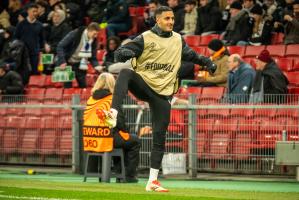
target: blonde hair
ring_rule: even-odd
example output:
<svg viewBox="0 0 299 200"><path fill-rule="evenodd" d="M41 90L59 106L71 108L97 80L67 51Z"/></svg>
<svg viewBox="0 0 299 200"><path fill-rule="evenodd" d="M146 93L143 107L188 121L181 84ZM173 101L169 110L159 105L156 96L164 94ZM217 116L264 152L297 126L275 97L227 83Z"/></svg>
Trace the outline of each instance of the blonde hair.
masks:
<svg viewBox="0 0 299 200"><path fill-rule="evenodd" d="M95 82L94 86L91 91L92 95L96 90L103 89L108 89L112 94L114 91L115 81L114 76L110 73L105 73L107 72L100 74L98 78L97 79L96 84Z"/></svg>

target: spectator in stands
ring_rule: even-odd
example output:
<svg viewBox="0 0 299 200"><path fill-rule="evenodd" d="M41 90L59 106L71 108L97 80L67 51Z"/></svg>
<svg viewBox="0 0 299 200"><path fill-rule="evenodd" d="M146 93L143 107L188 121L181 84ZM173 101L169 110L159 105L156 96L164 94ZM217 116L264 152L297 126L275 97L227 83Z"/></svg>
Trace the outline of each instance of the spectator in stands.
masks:
<svg viewBox="0 0 299 200"><path fill-rule="evenodd" d="M21 11L22 5L20 1L21 0L9 0L8 12L10 17L10 22L12 26L16 26L18 22L18 15L19 15Z"/></svg>
<svg viewBox="0 0 299 200"><path fill-rule="evenodd" d="M108 23L107 28L107 37L114 36L118 36L116 35L120 32L125 32L130 30L132 21L130 16L128 4L123 0L112 0L108 2L107 7L106 13L105 20Z"/></svg>
<svg viewBox="0 0 299 200"><path fill-rule="evenodd" d="M285 0L286 5L281 3L278 3L277 8L274 12L272 16L273 17L274 25L274 31L276 32L280 32L284 33L284 27L287 22L285 21L284 16L287 15L292 15L293 11L293 4L294 0Z"/></svg>
<svg viewBox="0 0 299 200"><path fill-rule="evenodd" d="M180 32L184 27L184 5L180 3L180 0L167 0L167 3L170 8L172 8L173 12L174 12L175 20L174 19L175 23L174 26L173 31L178 32Z"/></svg>
<svg viewBox="0 0 299 200"><path fill-rule="evenodd" d="M0 58L4 60L6 63L8 59L9 61L9 51L8 53L9 47L9 43L12 42L15 30L15 27L11 26L5 29L4 30L3 34L0 35L1 40L3 40L3 42L0 46Z"/></svg>
<svg viewBox="0 0 299 200"><path fill-rule="evenodd" d="M262 102L267 103L284 103L284 95L288 93L287 85L289 84L288 80L283 73L279 68L273 59L272 59L268 50L263 50L256 58L256 73L251 94L251 102L256 103Z"/></svg>
<svg viewBox="0 0 299 200"><path fill-rule="evenodd" d="M49 6L47 2L43 0L39 0L38 2L37 0L38 12L38 16L37 20L41 22L45 27L45 24L48 24L48 6Z"/></svg>
<svg viewBox="0 0 299 200"><path fill-rule="evenodd" d="M97 140L102 141L99 145L97 149L90 147L89 146L89 150L97 151L110 151L113 147L117 148L121 148L124 150L125 172L125 180L119 180L122 182L134 183L138 182L137 175L137 169L139 161L140 140L137 135L129 134L129 130L125 122L125 116L122 110L119 110L117 118L117 126L109 131L110 135L103 137L97 137ZM86 108L84 112L84 118L83 129L87 129L91 127L98 127L98 129L103 129L108 127L99 115L98 109L105 107L107 109L111 108L112 97L113 91L114 93L115 80L112 74L106 73L102 73L98 78L92 90L92 96L88 99ZM116 168L120 168L120 162L118 166L115 162ZM109 140L112 136L114 140Z"/></svg>
<svg viewBox="0 0 299 200"><path fill-rule="evenodd" d="M264 6L266 10L266 14L265 16L268 20L272 21L273 20L273 16L272 16L277 7L277 4L275 0L265 0L263 6L263 8Z"/></svg>
<svg viewBox="0 0 299 200"><path fill-rule="evenodd" d="M248 13L246 10L242 10L242 6L240 2L236 1L234 1L230 6L230 12L231 16L230 21L226 28L226 31L224 35L225 44L228 45L235 45L240 41L245 41L247 42L250 37L252 33L252 29L253 25L252 19L250 18Z"/></svg>
<svg viewBox="0 0 299 200"><path fill-rule="evenodd" d="M2 61L0 61L0 101L10 102L14 99L8 96L6 98L5 95L19 95L23 94L24 87L22 81L22 79L20 75L14 71L7 71L7 67L5 63Z"/></svg>
<svg viewBox="0 0 299 200"><path fill-rule="evenodd" d="M226 27L229 22L230 18L230 6L233 2L235 0L226 0L226 5L225 9L222 10L221 28L222 31L225 30Z"/></svg>
<svg viewBox="0 0 299 200"><path fill-rule="evenodd" d="M76 79L80 88L86 88L86 75L88 67L88 59L96 70L102 70L102 68L99 64L96 58L96 51L97 43L96 39L98 34L99 29L99 25L93 22L86 27L80 27L70 32L58 43L57 48L57 63L63 70L68 63L72 68L75 73ZM71 82L64 83L64 87L69 88L73 86Z"/></svg>
<svg viewBox="0 0 299 200"><path fill-rule="evenodd" d="M71 31L71 27L67 24L65 20L66 18L65 12L61 10L55 10L57 11L53 11L52 20L52 26L51 26L49 31L47 34L45 46L45 52L48 53L52 53L56 54L56 49L58 44L65 36L65 35Z"/></svg>
<svg viewBox="0 0 299 200"><path fill-rule="evenodd" d="M155 24L156 23L154 14L156 10L158 7L158 1L156 0L151 0L148 5L148 9L145 13L144 11L144 18L145 24L147 27L148 28L152 28Z"/></svg>
<svg viewBox="0 0 299 200"><path fill-rule="evenodd" d="M228 79L228 83L226 100L231 103L244 103L248 102L249 98L249 94L251 90L253 83L254 78L255 76L255 72L253 68L248 64L242 61L240 55L236 54L232 54L228 59L229 72Z"/></svg>
<svg viewBox="0 0 299 200"><path fill-rule="evenodd" d="M184 35L194 35L196 29L196 25L198 16L198 10L197 12L196 2L193 0L187 0L185 3L185 7L184 24L184 28L180 33Z"/></svg>
<svg viewBox="0 0 299 200"><path fill-rule="evenodd" d="M87 14L91 19L91 21L97 21L101 23L103 21L105 14L104 10L105 10L107 5L107 1L105 0L101 1L95 0L91 0L87 6Z"/></svg>
<svg viewBox="0 0 299 200"><path fill-rule="evenodd" d="M21 78L22 76L23 85L25 86L28 84L30 75L31 73L31 68L29 56L29 52L26 46L23 41L17 40L13 40L13 41L9 43L9 47L8 52L9 58L6 60L9 60L9 69L13 70L20 74Z"/></svg>
<svg viewBox="0 0 299 200"><path fill-rule="evenodd" d="M257 46L262 45L267 45L271 44L271 33L273 28L273 24L272 21L268 20L269 19L263 17L263 11L262 7L258 4L256 4L252 9L251 7L250 13L254 21L253 30L252 29L252 34L248 42L245 42L244 40L244 45L248 44ZM241 43L242 42L238 42L239 46Z"/></svg>
<svg viewBox="0 0 299 200"><path fill-rule="evenodd" d="M284 44L299 44L299 0L295 0L295 1L293 4L293 15L285 15L283 19L287 21L285 28L285 33Z"/></svg>
<svg viewBox="0 0 299 200"><path fill-rule="evenodd" d="M37 11L38 7L36 4L30 4L27 10L28 16L28 17L17 25L16 29L15 38L20 40L24 42L29 51L30 62L31 64L32 70L32 74L39 74L38 70L37 69L39 58L39 54L44 45L43 27L41 23L37 20L37 15L38 15Z"/></svg>
<svg viewBox="0 0 299 200"><path fill-rule="evenodd" d="M9 19L10 17L8 13L4 7L0 4L0 29L2 28L6 28L10 26L10 22Z"/></svg>
<svg viewBox="0 0 299 200"><path fill-rule="evenodd" d="M217 69L216 70L213 74L209 74L209 76L205 77L200 76L196 78L198 81L200 86L221 86L226 87L227 83L227 79L229 68L227 63L229 55L229 53L225 47L221 40L215 39L213 39L208 45L208 49L210 56L211 60L217 65Z"/></svg>
<svg viewBox="0 0 299 200"><path fill-rule="evenodd" d="M244 0L243 3L243 9L249 12L251 11L251 10L254 6L255 4L256 6L256 0Z"/></svg>
<svg viewBox="0 0 299 200"><path fill-rule="evenodd" d="M206 35L219 32L221 29L221 25L220 27L221 22L222 14L218 7L213 6L213 5L212 1L208 0L200 0L200 7L198 10L198 15L196 29L195 34L200 35Z"/></svg>
<svg viewBox="0 0 299 200"><path fill-rule="evenodd" d="M22 22L23 21L27 18L28 15L26 11L23 10L19 13L18 18L18 23Z"/></svg>
<svg viewBox="0 0 299 200"><path fill-rule="evenodd" d="M117 48L121 45L121 41L119 37L115 36L111 36L107 41L107 48L106 46L107 53L105 55L103 60L104 60L103 66L107 69L105 70L108 71L110 65L115 63L115 56L114 54Z"/></svg>

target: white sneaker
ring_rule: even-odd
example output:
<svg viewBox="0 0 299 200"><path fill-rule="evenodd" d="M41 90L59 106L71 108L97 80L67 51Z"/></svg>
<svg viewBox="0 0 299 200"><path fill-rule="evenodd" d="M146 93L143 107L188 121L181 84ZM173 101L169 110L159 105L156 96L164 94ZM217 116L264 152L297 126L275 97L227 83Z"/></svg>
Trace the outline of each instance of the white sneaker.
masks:
<svg viewBox="0 0 299 200"><path fill-rule="evenodd" d="M150 191L161 192L169 192L169 190L164 188L161 186L159 181L157 180L153 180L155 181L148 181L147 185L146 186L146 191Z"/></svg>

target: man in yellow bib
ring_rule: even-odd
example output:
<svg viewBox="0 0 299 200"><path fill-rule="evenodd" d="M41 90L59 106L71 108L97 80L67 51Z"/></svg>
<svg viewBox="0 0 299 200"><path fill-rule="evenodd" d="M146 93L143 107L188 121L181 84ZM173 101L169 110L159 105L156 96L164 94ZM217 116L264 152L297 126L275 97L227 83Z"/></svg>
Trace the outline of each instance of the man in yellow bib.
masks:
<svg viewBox="0 0 299 200"><path fill-rule="evenodd" d="M173 94L178 90L178 71L181 65L181 60L189 61L201 65L203 69L209 70L213 73L216 69L216 66L210 59L200 55L187 46L180 34L173 32L174 18L174 14L171 8L165 6L161 6L155 11L156 24L152 29L143 33L132 41L118 49L115 54L116 58L119 62L123 62L129 59L133 58L132 64L134 71L129 69L123 69L120 73L117 80L112 100L112 105L110 111L105 113L106 122L112 127L116 126L117 118L117 114L121 109L122 102L129 90L139 99L148 102L150 107L152 116L153 138L153 148L151 152L151 165L149 179L146 187L146 191L168 192L169 191L161 186L157 179L165 149L165 139L166 133L170 119L171 102Z"/></svg>

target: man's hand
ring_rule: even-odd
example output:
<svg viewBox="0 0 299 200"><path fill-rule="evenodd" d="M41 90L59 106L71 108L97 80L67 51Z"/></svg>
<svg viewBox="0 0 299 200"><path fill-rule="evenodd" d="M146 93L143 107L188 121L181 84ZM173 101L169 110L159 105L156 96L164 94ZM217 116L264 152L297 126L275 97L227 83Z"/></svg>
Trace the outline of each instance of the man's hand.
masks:
<svg viewBox="0 0 299 200"><path fill-rule="evenodd" d="M61 70L65 70L65 69L67 65L67 63L62 63L60 66Z"/></svg>
<svg viewBox="0 0 299 200"><path fill-rule="evenodd" d="M103 71L105 67L106 66L97 66L93 68L99 72L103 72Z"/></svg>
<svg viewBox="0 0 299 200"><path fill-rule="evenodd" d="M212 74L216 71L217 67L218 66L214 63L208 58L204 57L203 60L204 64L205 62L205 67L204 65L203 70L205 70L209 72L211 74Z"/></svg>
<svg viewBox="0 0 299 200"><path fill-rule="evenodd" d="M49 44L46 43L45 46L45 52L47 53L51 52L51 48Z"/></svg>
<svg viewBox="0 0 299 200"><path fill-rule="evenodd" d="M285 19L286 21L290 22L294 19L289 15L285 15L284 17L284 21Z"/></svg>

